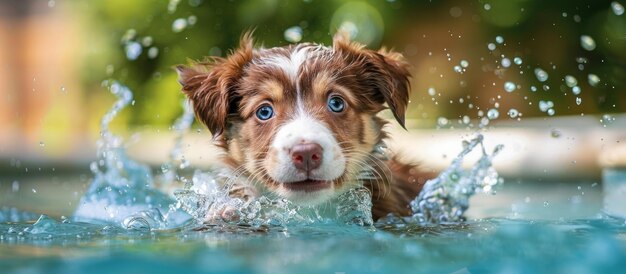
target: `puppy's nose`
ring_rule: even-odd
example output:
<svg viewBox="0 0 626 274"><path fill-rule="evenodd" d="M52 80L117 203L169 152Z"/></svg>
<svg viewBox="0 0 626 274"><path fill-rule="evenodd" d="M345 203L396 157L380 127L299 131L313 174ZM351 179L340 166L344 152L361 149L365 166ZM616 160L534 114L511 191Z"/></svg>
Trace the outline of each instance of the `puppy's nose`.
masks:
<svg viewBox="0 0 626 274"><path fill-rule="evenodd" d="M319 144L315 143L304 143L295 145L291 150L291 155L294 166L298 169L307 172L319 167L321 165L322 159L323 149Z"/></svg>

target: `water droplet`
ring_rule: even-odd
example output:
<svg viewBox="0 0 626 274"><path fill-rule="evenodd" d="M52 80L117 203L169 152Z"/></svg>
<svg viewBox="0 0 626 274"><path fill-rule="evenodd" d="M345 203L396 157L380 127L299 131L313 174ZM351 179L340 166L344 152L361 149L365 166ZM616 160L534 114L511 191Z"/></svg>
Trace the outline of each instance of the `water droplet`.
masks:
<svg viewBox="0 0 626 274"><path fill-rule="evenodd" d="M498 118L499 116L499 111L497 109L493 108L488 110L487 115L488 119L493 120Z"/></svg>
<svg viewBox="0 0 626 274"><path fill-rule="evenodd" d="M531 86L530 89L532 92L536 92L537 90L538 89L534 86Z"/></svg>
<svg viewBox="0 0 626 274"><path fill-rule="evenodd" d="M142 39L141 38L141 43L144 47L148 47L152 45L153 41L153 38L151 36L147 36Z"/></svg>
<svg viewBox="0 0 626 274"><path fill-rule="evenodd" d="M469 62L465 60L461 60L460 63L460 64L463 68L467 68L469 66Z"/></svg>
<svg viewBox="0 0 626 274"><path fill-rule="evenodd" d="M49 0L47 4L49 8L53 8L54 7L56 3L55 4L55 0ZM622 6L622 10L623 12L623 8Z"/></svg>
<svg viewBox="0 0 626 274"><path fill-rule="evenodd" d="M597 75L593 74L589 74L588 77L588 81L590 86L596 87L600 81L600 79Z"/></svg>
<svg viewBox="0 0 626 274"><path fill-rule="evenodd" d="M61 86L60 89L62 93L67 93L66 88L63 86Z"/></svg>
<svg viewBox="0 0 626 274"><path fill-rule="evenodd" d="M127 59L132 60L130 61L135 60L138 58L142 51L142 46L138 43L133 41L126 44L125 48L126 54Z"/></svg>
<svg viewBox="0 0 626 274"><path fill-rule="evenodd" d="M544 207L548 207L549 206L549 202L548 201L544 201L543 205Z"/></svg>
<svg viewBox="0 0 626 274"><path fill-rule="evenodd" d="M487 46L490 51L492 51L496 49L496 45L493 43L489 43Z"/></svg>
<svg viewBox="0 0 626 274"><path fill-rule="evenodd" d="M187 19L187 23L190 25L195 25L197 22L197 17L193 15L189 16Z"/></svg>
<svg viewBox="0 0 626 274"><path fill-rule="evenodd" d="M572 93L575 95L579 95L581 92L582 91L580 87L579 86L575 86L573 87L572 88Z"/></svg>
<svg viewBox="0 0 626 274"><path fill-rule="evenodd" d="M512 118L517 118L519 114L519 111L513 108L511 108L508 112L508 116Z"/></svg>
<svg viewBox="0 0 626 274"><path fill-rule="evenodd" d="M12 192L14 193L18 192L20 187L20 183L17 181L13 181L12 184Z"/></svg>
<svg viewBox="0 0 626 274"><path fill-rule="evenodd" d="M463 70L461 66L457 65L458 66L454 66L454 68L453 68L455 72L459 73L463 73Z"/></svg>
<svg viewBox="0 0 626 274"><path fill-rule="evenodd" d="M170 0L167 7L168 13L172 14L173 13L177 10L177 7L181 1L182 0Z"/></svg>
<svg viewBox="0 0 626 274"><path fill-rule="evenodd" d="M547 110L547 114L550 116L553 116L555 114L555 110L551 108Z"/></svg>
<svg viewBox="0 0 626 274"><path fill-rule="evenodd" d="M517 65L521 65L523 62L523 60L519 57L515 57L514 59L514 63Z"/></svg>
<svg viewBox="0 0 626 274"><path fill-rule="evenodd" d="M161 168L162 173L166 173L170 170L170 166L167 164L163 164L162 163Z"/></svg>
<svg viewBox="0 0 626 274"><path fill-rule="evenodd" d="M468 124L472 121L471 120L469 116L465 115L462 118L462 122L467 125Z"/></svg>
<svg viewBox="0 0 626 274"><path fill-rule="evenodd" d="M619 16L623 15L624 13L624 6L618 2L617 1L613 1L612 3L611 1L611 8L616 15Z"/></svg>
<svg viewBox="0 0 626 274"><path fill-rule="evenodd" d="M576 78L570 75L566 75L565 78L565 82L567 86L571 88L577 85L578 83Z"/></svg>
<svg viewBox="0 0 626 274"><path fill-rule="evenodd" d="M601 119L601 123L605 126L614 122L615 121L615 117L609 114L604 114Z"/></svg>
<svg viewBox="0 0 626 274"><path fill-rule="evenodd" d="M554 103L551 101L545 101L541 100L540 102L539 100L539 108L542 112L546 112L547 111L553 107L554 107Z"/></svg>
<svg viewBox="0 0 626 274"><path fill-rule="evenodd" d="M32 193L35 193L36 195L37 191L35 188L33 188L31 189Z"/></svg>
<svg viewBox="0 0 626 274"><path fill-rule="evenodd" d="M549 77L547 72L540 68L535 68L534 72L537 79L541 82L545 82L548 78Z"/></svg>
<svg viewBox="0 0 626 274"><path fill-rule="evenodd" d="M552 129L550 133L551 137L556 138L557 138L561 137L561 133L560 131L556 129Z"/></svg>
<svg viewBox="0 0 626 274"><path fill-rule="evenodd" d="M42 141L40 141L39 144L40 147L45 147L45 143Z"/></svg>
<svg viewBox="0 0 626 274"><path fill-rule="evenodd" d="M504 38L501 36L496 36L496 37L495 39L498 44L500 44L504 43Z"/></svg>
<svg viewBox="0 0 626 274"><path fill-rule="evenodd" d="M488 11L489 10L491 9L491 5L487 3L485 4L484 4L483 8Z"/></svg>
<svg viewBox="0 0 626 274"><path fill-rule="evenodd" d="M135 38L137 33L135 29L128 29L124 34L121 39L121 42L125 44L134 39Z"/></svg>
<svg viewBox="0 0 626 274"><path fill-rule="evenodd" d="M443 117L439 117L437 121L437 123L439 126L443 126L447 125L449 121L448 120L447 118Z"/></svg>
<svg viewBox="0 0 626 274"><path fill-rule="evenodd" d="M587 35L582 35L580 38L582 48L583 48L588 51L591 51L595 49L596 48L596 44L593 38Z"/></svg>
<svg viewBox="0 0 626 274"><path fill-rule="evenodd" d="M183 18L179 18L175 20L174 20L172 24L172 31L176 33L182 32L187 26L187 20Z"/></svg>
<svg viewBox="0 0 626 274"><path fill-rule="evenodd" d="M501 62L502 66L506 68L510 67L511 63L510 59L509 59L505 57L506 58L502 58Z"/></svg>
<svg viewBox="0 0 626 274"><path fill-rule="evenodd" d="M579 97L576 97L576 103L577 105L581 105L582 101L583 100Z"/></svg>
<svg viewBox="0 0 626 274"><path fill-rule="evenodd" d="M287 41L292 43L296 43L301 41L303 35L303 31L301 27L297 26L294 26L289 28L284 31L284 37Z"/></svg>
<svg viewBox="0 0 626 274"><path fill-rule="evenodd" d="M147 53L147 56L151 59L153 59L157 57L159 53L159 49L156 47L150 47Z"/></svg>
<svg viewBox="0 0 626 274"><path fill-rule="evenodd" d="M506 83L505 81L504 87L505 91L509 92L513 92L516 88L516 84L512 82L508 81Z"/></svg>
<svg viewBox="0 0 626 274"><path fill-rule="evenodd" d="M429 89L428 87L428 93L430 96L434 96L436 95L436 91L434 87L430 87Z"/></svg>

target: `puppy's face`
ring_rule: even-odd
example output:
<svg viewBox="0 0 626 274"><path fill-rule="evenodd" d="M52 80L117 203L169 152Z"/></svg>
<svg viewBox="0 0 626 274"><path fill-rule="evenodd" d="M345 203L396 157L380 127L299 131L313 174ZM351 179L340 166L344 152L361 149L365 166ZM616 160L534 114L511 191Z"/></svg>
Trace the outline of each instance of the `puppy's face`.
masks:
<svg viewBox="0 0 626 274"><path fill-rule="evenodd" d="M178 67L181 84L194 105L197 116L208 126L218 144L226 150L228 163L247 178L264 189L298 203L315 204L325 201L356 183L357 174L371 165L371 152L384 136L382 131L383 121L375 116L387 104L402 125L404 121L404 113L408 100L408 73L406 64L399 54L368 50L337 35L332 48L313 44L300 44L280 48L262 49L253 49L250 37L244 35L240 48L226 58L190 67Z"/></svg>

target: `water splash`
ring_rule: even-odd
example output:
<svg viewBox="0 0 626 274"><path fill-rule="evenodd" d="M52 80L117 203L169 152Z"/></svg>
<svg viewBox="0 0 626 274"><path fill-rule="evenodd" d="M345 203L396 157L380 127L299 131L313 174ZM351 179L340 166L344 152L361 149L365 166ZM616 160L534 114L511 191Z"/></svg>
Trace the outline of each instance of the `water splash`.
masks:
<svg viewBox="0 0 626 274"><path fill-rule="evenodd" d="M123 146L122 138L113 134L109 129L109 125L118 113L132 101L132 92L126 86L114 81L106 81L102 84L113 94L118 97L112 108L104 115L101 121L101 139L97 141L98 158L96 162L91 163L91 169L94 174L94 178L88 190L81 200L74 214L73 219L79 221L114 223L119 224L128 218L133 218L137 214L142 215L141 211L152 210L171 213L167 215L169 219L162 222L154 221L159 224L156 228L165 228L171 225L183 222L190 217L180 211L170 212L170 205L175 203L174 199L153 187L153 179L149 167L129 159Z"/></svg>
<svg viewBox="0 0 626 274"><path fill-rule="evenodd" d="M494 187L502 183L502 181L492 164L492 159L503 147L503 145L496 146L491 154L487 154L483 142L483 136L479 134L473 139L468 142L464 142L464 149L452 162L450 166L435 178L427 181L418 197L411 204L411 208L413 213L412 220L419 223L432 223L457 222L463 220L463 213L469 208L469 198L476 193L484 192L488 193L493 191ZM482 156L470 170L464 170L461 166L465 157L478 146L480 146L482 152Z"/></svg>
<svg viewBox="0 0 626 274"><path fill-rule="evenodd" d="M286 199L263 196L255 197L246 200L229 196L228 184L223 182L231 180L233 175L226 171L217 171L203 172L196 170L191 183L186 185L185 189L175 193L183 209L197 221L215 225L233 225L258 227L267 226L284 226L298 224L327 223L339 223L363 225L368 226L373 224L371 209L372 205L370 192L363 187L351 189L331 201L337 207L321 207L296 205Z"/></svg>
<svg viewBox="0 0 626 274"><path fill-rule="evenodd" d="M168 162L164 163L161 167L163 174L158 183L158 188L167 193L173 182L184 182L184 178L180 178L177 171L186 169L190 164L183 154L183 137L189 130L194 120L194 113L190 103L187 99L182 102L183 114L177 119L172 127L176 134L174 146L170 152Z"/></svg>

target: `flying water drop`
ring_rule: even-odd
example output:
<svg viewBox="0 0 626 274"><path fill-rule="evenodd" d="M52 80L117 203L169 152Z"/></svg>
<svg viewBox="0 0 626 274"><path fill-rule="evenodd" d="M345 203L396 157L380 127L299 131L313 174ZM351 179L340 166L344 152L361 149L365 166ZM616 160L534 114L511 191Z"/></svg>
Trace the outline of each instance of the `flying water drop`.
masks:
<svg viewBox="0 0 626 274"><path fill-rule="evenodd" d="M437 121L437 123L439 126L443 126L447 125L449 121L448 120L447 118L443 117L439 117Z"/></svg>
<svg viewBox="0 0 626 274"><path fill-rule="evenodd" d="M516 88L516 84L512 82L508 81L506 83L505 81L504 87L505 91L509 92L513 92Z"/></svg>
<svg viewBox="0 0 626 274"><path fill-rule="evenodd" d="M576 78L570 75L566 75L565 78L565 82L567 86L571 88L575 87L578 83Z"/></svg>
<svg viewBox="0 0 626 274"><path fill-rule="evenodd" d="M600 81L600 79L597 75L593 74L589 74L588 77L588 82L590 86L596 87Z"/></svg>
<svg viewBox="0 0 626 274"><path fill-rule="evenodd" d="M540 68L535 68L534 72L537 79L541 82L545 82L548 78L548 74L547 72Z"/></svg>
<svg viewBox="0 0 626 274"><path fill-rule="evenodd" d="M288 42L295 43L300 42L302 38L303 34L303 30L298 26L294 26L289 28L284 31L284 37Z"/></svg>
<svg viewBox="0 0 626 274"><path fill-rule="evenodd" d="M497 109L493 108L489 110L488 109L487 115L488 119L493 120L498 118L499 116L499 111Z"/></svg>
<svg viewBox="0 0 626 274"><path fill-rule="evenodd" d="M428 93L430 96L434 96L436 95L436 91L434 87L430 87L429 89L428 87Z"/></svg>
<svg viewBox="0 0 626 274"><path fill-rule="evenodd" d="M176 33L182 32L186 28L188 24L186 19L184 18L179 18L175 20L174 20L172 24L172 31Z"/></svg>
<svg viewBox="0 0 626 274"><path fill-rule="evenodd" d="M138 42L134 42L134 41L126 44L125 48L127 60L128 59L132 61L137 59L142 52L142 47Z"/></svg>
<svg viewBox="0 0 626 274"><path fill-rule="evenodd" d="M511 63L510 59L509 59L505 57L506 58L502 58L501 62L502 66L506 68L510 67Z"/></svg>
<svg viewBox="0 0 626 274"><path fill-rule="evenodd" d="M596 48L596 44L593 38L587 35L583 35L580 37L581 47L588 51L592 51Z"/></svg>
<svg viewBox="0 0 626 274"><path fill-rule="evenodd" d="M613 11L615 15L620 16L624 14L624 10L625 10L623 5L616 1L612 1L614 2L611 2L611 8Z"/></svg>

